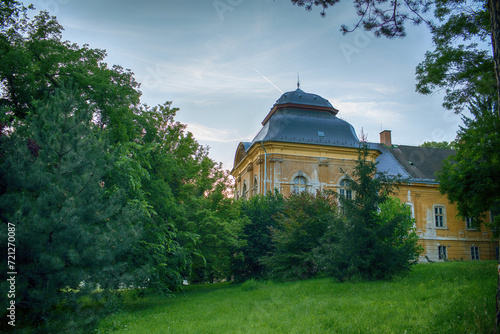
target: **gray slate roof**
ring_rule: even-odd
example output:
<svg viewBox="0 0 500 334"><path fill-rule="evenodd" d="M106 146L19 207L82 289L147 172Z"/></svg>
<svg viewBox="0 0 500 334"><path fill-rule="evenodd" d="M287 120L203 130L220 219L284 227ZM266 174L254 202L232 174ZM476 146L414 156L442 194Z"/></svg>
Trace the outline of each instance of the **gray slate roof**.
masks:
<svg viewBox="0 0 500 334"><path fill-rule="evenodd" d="M379 163L380 169L384 170L380 167L387 166L394 167L394 161L403 169L411 180L418 181L435 181L436 177L436 174L440 169L444 160L455 153L455 151L447 149L442 149L401 145L393 145L393 146L385 148L389 154L382 154L380 159L385 164ZM388 163L388 158L390 155L392 162Z"/></svg>
<svg viewBox="0 0 500 334"><path fill-rule="evenodd" d="M285 93L276 101L275 105L287 104L288 103L295 104L299 104L311 106L315 106L333 108L329 101L320 96L315 94L307 93L298 88L297 90Z"/></svg>
<svg viewBox="0 0 500 334"><path fill-rule="evenodd" d="M327 112L287 108L279 110L272 116L253 140L252 143L264 141L273 141L297 143L306 143L332 146L357 147L359 142L353 127L347 122Z"/></svg>

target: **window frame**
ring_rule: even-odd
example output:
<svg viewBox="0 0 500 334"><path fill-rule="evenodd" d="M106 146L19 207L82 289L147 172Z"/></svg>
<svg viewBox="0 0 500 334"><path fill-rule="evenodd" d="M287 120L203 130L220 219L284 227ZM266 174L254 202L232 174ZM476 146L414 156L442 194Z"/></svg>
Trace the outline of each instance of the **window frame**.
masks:
<svg viewBox="0 0 500 334"><path fill-rule="evenodd" d="M439 204L437 204L433 206L433 219L434 227L440 229L446 229L447 227L446 214L446 206ZM438 225L438 218L440 218L439 221L440 221L440 225ZM439 208L442 212L436 212Z"/></svg>
<svg viewBox="0 0 500 334"><path fill-rule="evenodd" d="M471 248L471 260L480 260L479 248L478 246L472 245Z"/></svg>
<svg viewBox="0 0 500 334"><path fill-rule="evenodd" d="M352 200L354 197L354 192L350 189L348 188L347 181L352 181L348 178L344 178L340 180L338 188L338 193L339 195L344 197L347 199Z"/></svg>
<svg viewBox="0 0 500 334"><path fill-rule="evenodd" d="M411 217L413 220L413 227L416 228L416 221L414 208L414 204L410 202L406 202L405 205L409 207L411 212Z"/></svg>
<svg viewBox="0 0 500 334"><path fill-rule="evenodd" d="M243 183L242 189L242 193L241 197L243 200L247 200L248 188L246 183L246 179Z"/></svg>
<svg viewBox="0 0 500 334"><path fill-rule="evenodd" d="M478 231L478 228L474 227L473 224L472 217L466 217L465 220L466 230L473 231Z"/></svg>
<svg viewBox="0 0 500 334"><path fill-rule="evenodd" d="M307 191L308 182L306 177L302 175L296 175L293 181L292 188L292 193L296 193L299 194L304 191ZM303 184L300 182L303 181Z"/></svg>
<svg viewBox="0 0 500 334"><path fill-rule="evenodd" d="M442 245L438 245L438 259L446 261L448 259L447 256L447 246Z"/></svg>
<svg viewBox="0 0 500 334"><path fill-rule="evenodd" d="M258 194L258 185L259 187L257 175L254 175L253 182L253 186L252 190L253 194L254 195Z"/></svg>

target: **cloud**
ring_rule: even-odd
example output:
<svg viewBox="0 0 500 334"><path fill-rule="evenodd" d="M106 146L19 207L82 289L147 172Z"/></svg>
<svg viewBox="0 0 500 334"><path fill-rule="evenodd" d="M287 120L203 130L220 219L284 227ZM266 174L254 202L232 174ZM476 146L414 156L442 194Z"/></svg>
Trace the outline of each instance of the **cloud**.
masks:
<svg viewBox="0 0 500 334"><path fill-rule="evenodd" d="M238 130L231 130L216 128L208 127L200 124L192 123L187 124L187 128L194 136L196 140L210 142L227 143L245 141L250 141L251 137L242 138Z"/></svg>
<svg viewBox="0 0 500 334"><path fill-rule="evenodd" d="M361 99L343 98L336 100L336 108L340 110L339 115L341 117L361 117L378 121L382 119L401 119L402 117L401 110L405 110L407 107L402 103L394 101L359 101Z"/></svg>

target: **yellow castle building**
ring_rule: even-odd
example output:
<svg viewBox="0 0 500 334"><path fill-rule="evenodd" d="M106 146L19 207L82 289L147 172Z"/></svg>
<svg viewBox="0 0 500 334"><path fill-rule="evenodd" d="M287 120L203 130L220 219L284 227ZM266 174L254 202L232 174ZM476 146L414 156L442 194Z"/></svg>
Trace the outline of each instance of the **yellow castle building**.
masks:
<svg viewBox="0 0 500 334"><path fill-rule="evenodd" d="M297 90L285 93L278 99L262 122L262 128L252 142L240 142L236 151L232 173L236 180L235 198L246 198L276 190L286 196L295 191L307 191L313 193L319 190L333 190L348 197L355 196L346 186L345 180L351 177L358 155L359 140L353 127L348 122L337 117L339 111L331 105L329 101L317 95L304 92L299 87ZM452 154L452 150L396 145L391 142L391 132L386 130L380 133L380 143L368 143L370 151L369 159L378 163L377 167L380 171L407 179L409 183L400 186L396 196L410 207L416 222L416 230L424 250L420 258L420 262L452 260L480 260L495 259L498 255L498 242L493 242L491 232L482 226L481 229L474 229L470 221L458 218L456 206L450 203L446 197L440 194L435 176L441 165L443 160Z"/></svg>

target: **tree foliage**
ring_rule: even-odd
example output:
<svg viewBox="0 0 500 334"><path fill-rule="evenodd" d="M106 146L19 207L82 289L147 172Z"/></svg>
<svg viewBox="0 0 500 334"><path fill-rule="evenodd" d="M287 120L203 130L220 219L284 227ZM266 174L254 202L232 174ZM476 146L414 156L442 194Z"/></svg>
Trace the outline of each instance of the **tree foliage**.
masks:
<svg viewBox="0 0 500 334"><path fill-rule="evenodd" d="M442 141L442 142L429 141L425 141L425 142L418 146L421 147L425 147L443 149L452 149L455 147L455 143L453 142Z"/></svg>
<svg viewBox="0 0 500 334"><path fill-rule="evenodd" d="M265 195L256 195L241 203L241 212L247 219L242 231L242 237L245 241L244 245L240 248L241 258L236 260L234 264L234 269L235 279L239 281L254 278L261 278L266 276L266 269L263 263L264 257L270 254L274 248L271 235L271 229L276 228L278 224L278 215L282 213L284 208L284 198L278 191L273 192L269 192Z"/></svg>
<svg viewBox="0 0 500 334"><path fill-rule="evenodd" d="M376 163L369 160L369 151L366 143L362 141L359 151L359 156L353 174L353 178L348 184L354 196L352 199L340 196L340 202L346 218L345 225L341 227L340 246L335 248L337 252L333 253L332 257L337 257L332 260L335 265L330 269L337 278L342 279L357 277L364 279L385 279L410 269L413 264L417 263L420 248L417 244L418 237L412 228L414 223L411 218L409 209L399 202L390 197L400 181L377 170ZM336 240L336 236L330 239Z"/></svg>
<svg viewBox="0 0 500 334"><path fill-rule="evenodd" d="M312 194L305 191L299 193L294 193L288 197L284 203L283 212L278 214L276 226L271 228L274 249L263 261L268 268L271 276L281 279L307 279L315 276L321 269L318 265L314 255L314 250L320 246L321 239L329 229L335 229L338 218L336 197L329 194L323 193Z"/></svg>
<svg viewBox="0 0 500 334"><path fill-rule="evenodd" d="M134 284L138 268L129 266L133 251L142 232L140 221L140 210L130 203L126 204L122 191L108 189L104 183L104 177L113 165L113 157L106 139L92 121L93 109L80 98L76 90L68 88L59 88L45 102L35 103L37 110L9 135L2 138L1 145L2 158L1 171L2 188L6 190L0 195L1 221L15 225L16 231L16 299L17 311L20 316L17 327L34 326L40 330L50 332L66 330L73 331L83 330L96 321L90 308L85 311L82 296L95 300L105 293L122 285ZM5 227L2 231L2 239L6 240ZM99 286L103 293L94 293Z"/></svg>
<svg viewBox="0 0 500 334"><path fill-rule="evenodd" d="M17 235L24 248L18 251L27 257L19 262L30 278L17 286L24 299L21 307L30 315L25 324L41 331L46 324L55 324L50 331L56 332L56 321L65 329L68 324L78 327L74 319L88 320L89 329L95 323L90 315L95 305L103 307L109 303L93 304L90 300L119 287L151 288L158 292L168 292L179 288L183 280L190 277L194 268L219 277L228 275L234 256L233 249L239 248L239 227L242 223L238 212L225 197L228 188L227 175L219 165L208 157L208 149L200 145L181 123L175 120L177 110L170 102L154 107L140 103L140 91L131 71L118 66L109 67L104 61L105 51L63 41L61 37L62 28L55 18L43 11L30 20L27 9L15 1L3 1L0 6L1 29L0 34L0 123L1 217L2 226L13 222L21 226L35 226L31 229L20 228ZM89 308L83 306L82 301L90 302ZM72 82L70 90L62 89Z"/></svg>
<svg viewBox="0 0 500 334"><path fill-rule="evenodd" d="M106 54L105 50L93 49L86 45L81 47L71 42L62 40L62 27L54 17L45 12L41 12L32 19L28 18L27 9L15 2L11 2L2 11L7 18L3 20L0 32L0 59L0 80L1 84L0 107L10 112L5 113L2 121L10 123L27 116L34 102L41 100L70 78L78 86L88 103L93 105L94 116L101 127L106 127L112 134L112 139L118 141L127 141L133 139L134 132L133 107L139 103L140 93L132 72L116 65L110 68L104 61Z"/></svg>
<svg viewBox="0 0 500 334"><path fill-rule="evenodd" d="M442 24L438 26L432 31L435 50L426 52L424 61L417 66L416 71L417 84L416 88L417 92L428 95L436 91L445 91L443 107L459 113L468 106L469 101L481 96L486 97L495 96L497 88L493 58L491 50L491 29L488 9L485 1L472 1L454 7L441 5L435 13Z"/></svg>
<svg viewBox="0 0 500 334"><path fill-rule="evenodd" d="M356 0L353 2L355 11L359 18L358 22L351 28L344 24L340 27L343 33L349 33L360 27L366 30L373 31L375 36L379 37L383 36L391 38L396 37L402 37L406 35L405 24L408 21L417 25L422 23L431 24L422 16L429 11L434 1L430 0L389 1L385 0ZM294 5L303 6L309 11L315 6L319 6L323 9L320 15L325 16L327 8L340 2L340 0L291 0Z"/></svg>
<svg viewBox="0 0 500 334"><path fill-rule="evenodd" d="M187 230L192 233L198 236L196 242L191 246L195 251L197 255L194 261L190 278L191 282L207 282L212 283L226 279L231 279L233 272L234 262L242 259L241 248L245 243L244 239L242 236L242 230L246 220L242 215L240 208L239 203L233 199L220 196L218 190L206 197L199 200L199 208L194 210L187 224Z"/></svg>
<svg viewBox="0 0 500 334"><path fill-rule="evenodd" d="M416 90L423 94L430 94L438 89L445 92L443 107L460 112L467 106L468 101L479 95L489 95L493 92L499 100L500 64L500 7L496 1L478 0L424 0L402 1L373 0L363 1L355 0L354 5L359 21L350 28L344 24L341 29L343 33L348 33L360 28L373 32L375 36L396 37L404 37L406 33L405 25L425 23L433 34L434 50L426 53L425 60L417 66L416 73L417 81ZM305 6L306 10L310 10L315 6L322 7L322 17L328 7L337 4L340 0L290 0L294 5ZM429 13L433 9L433 16Z"/></svg>
<svg viewBox="0 0 500 334"><path fill-rule="evenodd" d="M456 204L460 215L464 218L474 218L477 224L480 218L484 218L485 213L491 210L496 213L500 212L500 141L497 136L500 131L500 120L496 114L496 108L491 101L479 100L471 105L470 110L473 117L462 116L465 125L459 129L456 147L456 153L445 160L443 167L438 176L440 191L448 196L449 201ZM498 226L500 222L497 220L494 226Z"/></svg>

